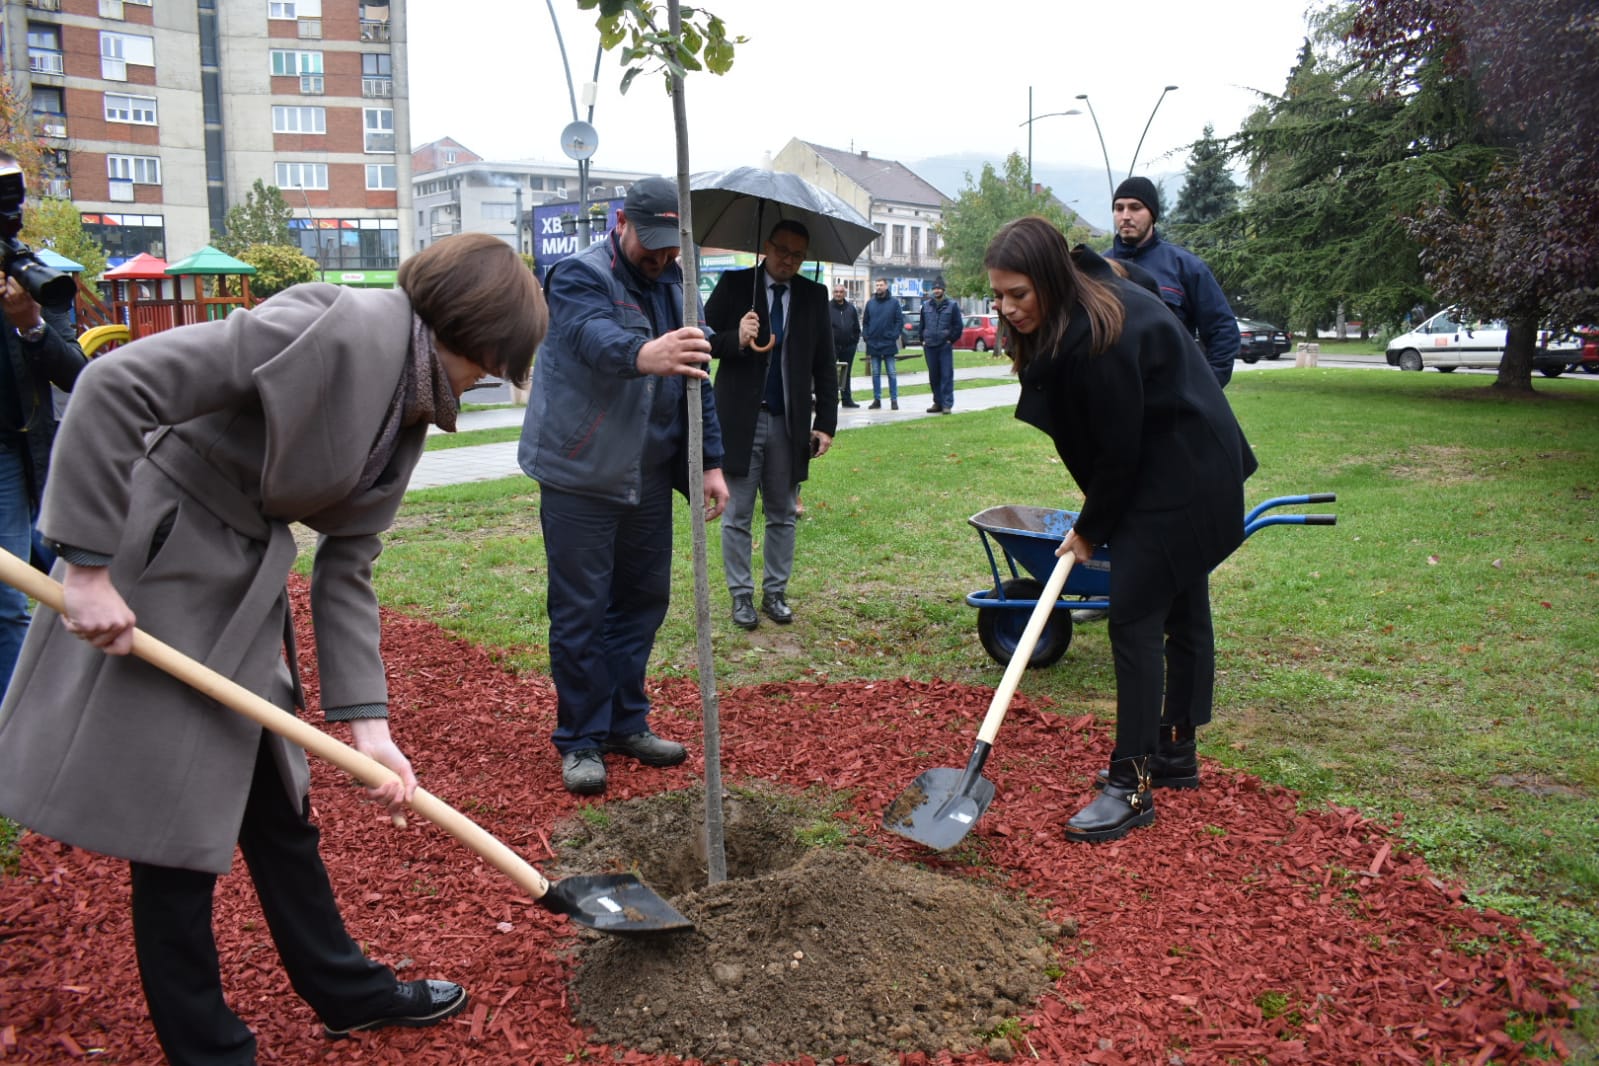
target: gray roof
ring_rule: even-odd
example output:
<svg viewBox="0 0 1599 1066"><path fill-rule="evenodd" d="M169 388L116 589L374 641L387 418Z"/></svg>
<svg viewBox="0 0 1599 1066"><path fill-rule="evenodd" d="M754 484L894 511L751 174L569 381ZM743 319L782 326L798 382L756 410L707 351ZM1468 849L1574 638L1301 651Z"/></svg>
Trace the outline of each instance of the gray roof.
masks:
<svg viewBox="0 0 1599 1066"><path fill-rule="evenodd" d="M804 142L811 150L861 187L875 200L938 207L948 202L947 198L936 188L898 161L871 157L865 152L852 152Z"/></svg>

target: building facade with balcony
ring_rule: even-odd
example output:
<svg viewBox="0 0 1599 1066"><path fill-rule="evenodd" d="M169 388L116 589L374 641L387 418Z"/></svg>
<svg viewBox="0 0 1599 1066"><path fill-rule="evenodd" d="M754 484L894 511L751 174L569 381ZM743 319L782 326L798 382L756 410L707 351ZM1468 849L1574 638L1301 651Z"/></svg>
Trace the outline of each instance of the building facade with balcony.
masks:
<svg viewBox="0 0 1599 1066"><path fill-rule="evenodd" d="M574 161L488 161L452 139L446 138L420 146L412 151L412 204L416 251L440 238L457 232L483 232L492 234L543 264L602 234L614 212L588 210L594 205L606 205L625 196L632 183L651 173L588 167L588 193L580 196L579 166ZM561 215L572 215L573 233L562 232ZM544 205L568 205L566 211L542 209Z"/></svg>
<svg viewBox="0 0 1599 1066"><path fill-rule="evenodd" d="M196 251L224 229L228 209L244 200L256 180L278 187L295 216L290 227L330 280L380 284L390 280L403 250L410 247L410 154L399 150L409 139L404 0L6 0L1 54L15 89L38 121L55 159L48 192L73 200L114 266L142 252L173 259Z"/></svg>
<svg viewBox="0 0 1599 1066"><path fill-rule="evenodd" d="M890 290L910 312L917 310L943 268L935 226L940 222L948 199L932 185L898 161L874 158L864 151L854 152L817 145L792 138L772 161L773 169L798 175L855 207L879 232L879 236L852 265L830 264L830 284L843 284L856 305L869 296L877 278L888 280Z"/></svg>

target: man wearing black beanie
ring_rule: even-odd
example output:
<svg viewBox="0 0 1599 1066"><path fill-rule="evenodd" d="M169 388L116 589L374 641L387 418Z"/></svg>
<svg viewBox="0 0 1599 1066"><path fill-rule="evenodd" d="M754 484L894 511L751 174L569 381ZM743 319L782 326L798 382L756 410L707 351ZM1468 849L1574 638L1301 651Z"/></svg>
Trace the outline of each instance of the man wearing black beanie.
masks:
<svg viewBox="0 0 1599 1066"><path fill-rule="evenodd" d="M1154 230L1160 211L1158 192L1152 180L1142 176L1130 176L1115 189L1112 208L1116 236L1107 257L1136 263L1154 276L1159 285L1161 297L1190 331L1198 337L1220 385L1227 385L1239 350L1239 335L1235 315L1209 268L1200 258L1182 247L1162 241Z"/></svg>

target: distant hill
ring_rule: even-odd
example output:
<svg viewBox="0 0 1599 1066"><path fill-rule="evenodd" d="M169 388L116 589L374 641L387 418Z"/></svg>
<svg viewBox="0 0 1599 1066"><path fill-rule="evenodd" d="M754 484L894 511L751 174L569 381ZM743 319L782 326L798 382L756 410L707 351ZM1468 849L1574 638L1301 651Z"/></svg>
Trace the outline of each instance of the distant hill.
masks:
<svg viewBox="0 0 1599 1066"><path fill-rule="evenodd" d="M1108 232L1111 224L1110 191L1103 166L1048 166L1034 159L1034 181L1049 187L1055 196L1096 228ZM975 180L985 162L992 162L998 169L1004 161L973 154L938 156L916 161L904 161L906 165L949 197L955 198L966 185L968 173ZM1169 210L1174 205L1184 179L1183 171L1149 173L1158 185L1164 183L1163 193ZM1118 181L1126 175L1119 172L1112 172Z"/></svg>

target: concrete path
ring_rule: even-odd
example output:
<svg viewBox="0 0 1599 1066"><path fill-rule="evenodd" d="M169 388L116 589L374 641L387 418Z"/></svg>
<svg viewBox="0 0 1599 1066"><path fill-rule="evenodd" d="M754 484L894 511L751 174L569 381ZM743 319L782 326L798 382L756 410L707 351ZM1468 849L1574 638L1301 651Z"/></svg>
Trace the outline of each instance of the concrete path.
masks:
<svg viewBox="0 0 1599 1066"><path fill-rule="evenodd" d="M409 490L524 475L517 463L517 440L425 452L412 475ZM852 394L861 406L839 410L839 431L922 418L941 417L926 413L932 398L925 392L902 397L899 411L890 410L885 380L882 410L868 410L872 398L870 373L851 377ZM1015 405L1019 388L1006 363L996 360L994 365L955 369L956 380L993 379L997 384L956 390L956 412ZM458 432L522 425L525 408L517 407L465 412L458 418ZM925 369L914 372L899 371L897 377L900 388L927 384L928 376ZM469 402L494 402L494 398L480 392L468 397Z"/></svg>
<svg viewBox="0 0 1599 1066"><path fill-rule="evenodd" d="M516 461L517 440L427 452L422 457L412 477L409 490L523 475ZM927 413L931 395L925 392L902 398L899 412L889 409L885 382L884 408L870 411L871 381L869 372L852 376L851 390L860 407L839 409L839 431L936 416ZM954 370L958 381L992 380L995 384L957 389L954 414L997 407L1013 407L1020 389L1006 362L996 359L991 364ZM517 407L463 413L458 422L458 431L522 425L525 408ZM897 376L900 387L925 386L929 379L923 362L919 359L903 362ZM1296 364L1291 354L1279 360L1253 364L1235 363L1235 373L1293 368ZM509 392L503 384L491 389L475 390L468 400L478 403L509 402ZM1378 356L1336 357L1342 365L1383 365L1384 357ZM905 366L923 368L907 372Z"/></svg>

